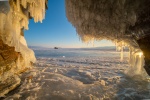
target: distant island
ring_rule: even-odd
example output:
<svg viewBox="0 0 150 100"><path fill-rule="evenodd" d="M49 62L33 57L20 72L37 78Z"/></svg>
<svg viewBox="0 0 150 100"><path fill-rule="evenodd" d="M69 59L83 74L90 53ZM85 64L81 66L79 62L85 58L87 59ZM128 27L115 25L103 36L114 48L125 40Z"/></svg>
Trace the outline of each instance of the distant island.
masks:
<svg viewBox="0 0 150 100"><path fill-rule="evenodd" d="M58 47L54 47L54 49L58 49Z"/></svg>

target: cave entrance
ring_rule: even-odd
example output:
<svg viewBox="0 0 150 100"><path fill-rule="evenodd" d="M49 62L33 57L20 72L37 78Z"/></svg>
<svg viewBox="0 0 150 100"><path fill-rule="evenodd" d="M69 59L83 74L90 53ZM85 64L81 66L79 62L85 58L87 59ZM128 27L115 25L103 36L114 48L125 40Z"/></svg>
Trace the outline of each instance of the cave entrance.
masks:
<svg viewBox="0 0 150 100"><path fill-rule="evenodd" d="M130 37L128 41L132 40L132 36L138 39L142 34L134 35L134 29L134 27L131 33L127 28L134 25L135 29L144 26L135 22L142 22L142 24L146 25L149 15L146 14L146 18L136 19L141 17L137 17L138 13L144 15L142 11L150 12L144 9L149 7L143 7L144 10L140 10L141 12L136 12L141 7L136 4L142 4L144 5L148 2L137 1L133 3L126 0L122 2L115 1L107 4L107 1L104 3L98 0L93 1L89 0L86 4L84 0L79 0L79 2L75 2L70 0L66 0L66 5L68 20L73 24L76 29L69 24L65 15L65 3L63 0L58 2L54 0L50 3L48 5L52 11L48 10L47 14L47 18L43 24L35 26L32 19L30 25L31 35L28 36L26 41L31 42L31 45L39 44L39 41L41 46L49 46L49 44L54 44L51 46L59 49L42 48L42 50L35 50L36 55L37 59L35 70L29 70L23 78L24 80L23 84L18 88L20 89L18 94L11 96L5 98L10 99L38 99L36 98L45 99L49 99L53 98L58 99L69 99L73 97L77 100L84 99L84 100L91 99L97 99L102 98L106 99L111 98L111 96L117 93L119 87L125 86L119 83L129 84L127 88L120 92L121 94L117 95L119 99L129 99L130 95L128 94L133 94L136 99L139 94L136 90L137 86L141 93L145 98L145 90L143 94L143 88L145 89L145 87L138 87L139 84L135 85L136 81L129 85L130 81L126 81L126 79L122 73L125 69L125 68L129 66L127 61L123 59L123 54L124 48L121 42L121 46L117 45L121 52L121 62L119 58L120 53L109 50L105 48L102 49L98 48L80 48L82 49L76 48L67 48L66 44L70 47L79 47L79 42L75 44L76 38L72 35L75 35L77 30L79 36L84 42L94 37L100 40L101 35L103 38L112 39L116 37L116 31L118 36L122 40L129 36L123 32L129 31ZM0 85L5 87L0 87L0 96L3 96L16 87L20 84L20 73L30 68L35 59L33 51L28 48L25 40L23 36L23 29L28 29L28 19L33 18L35 22L42 21L44 18L45 8L47 8L47 1L48 0L28 0L24 2L26 0L9 0L9 2L6 0L6 2L0 2L0 20L1 18L0 27L0 49L1 47L0 56L0 61L6 61L0 68ZM143 67L144 57L140 49L134 47L129 47L130 51L129 56L131 67L130 72L133 76L133 73L140 75ZM147 53L147 48L149 45L147 44L143 46L144 43L149 43L149 38L143 38L147 41L142 40L135 43L139 43L141 48ZM146 63L149 68L149 56L145 56L146 58ZM32 31L32 25L36 27L36 31ZM104 8L106 7L113 10L108 10L111 14L107 13L107 9ZM149 90L146 90L146 96L149 95ZM141 31L135 30L135 32L139 33ZM133 39L129 44L135 42ZM43 53L45 54L38 54L37 52ZM129 89L128 87L133 87L133 89ZM101 2L102 6L98 7ZM87 8L91 9L89 12ZM51 32L50 33L49 28L51 28ZM72 6L72 9L68 8ZM116 9L112 9L113 6ZM130 10L131 7L134 10ZM100 11L102 13L96 13ZM48 18L52 20L50 22ZM119 86L116 88L116 84ZM128 12L128 14L123 12ZM64 47L62 48L58 48L59 47ZM53 55L55 54L60 56ZM111 89L106 88L110 87ZM48 23L52 23L51 25ZM63 40L61 40L63 36ZM36 38L29 38L34 37ZM49 57L54 56L56 57Z"/></svg>
<svg viewBox="0 0 150 100"><path fill-rule="evenodd" d="M42 48L36 49L38 48L33 48L36 56L37 57L37 61L35 66L38 68L38 67L42 68L42 67L46 68L42 71L46 72L50 72L56 74L60 74L62 75L81 82L84 84L93 84L93 83L102 79L104 79L107 77L112 77L116 76L121 77L120 74L122 72L129 67L128 61L128 57L129 53L128 49L124 49L124 60L120 60L120 52L116 52L116 48L112 42L104 40L105 41L100 42L96 42L93 44L97 45L97 43L102 45L104 43L105 46L101 47L97 47L81 48L60 48L56 49L52 48ZM108 46L106 46L106 42L110 44L112 44ZM105 84L104 80L101 84ZM91 44L89 44L89 46L94 46Z"/></svg>
<svg viewBox="0 0 150 100"><path fill-rule="evenodd" d="M100 96L100 94L104 94L106 93L109 98L112 98L112 94L117 94L117 98L122 98L124 97L124 93L129 94L133 91L134 93L138 86L143 88L147 83L144 81L138 76L138 77L129 78L128 75L133 75L135 71L136 72L140 73L134 69L134 67L128 70L127 69L131 67L128 62L129 58L129 50L127 49L122 48L124 52L124 60L120 61L120 52L116 52L116 47L100 47L98 48L65 48L46 50L35 50L35 54L41 53L45 53L46 57L39 57L43 55L37 55L37 60L36 67L42 69L41 76L43 76L43 81L45 78L46 82L46 83L45 87L47 84L51 84L51 86L55 86L59 90L59 94L60 93L69 89L69 92L74 93L74 95L77 94L73 91L78 91L80 92L77 92L82 94L83 98L85 98L84 95L90 93L90 94ZM138 58L139 57L135 58L136 62L139 62ZM54 54L58 55L56 56L52 55ZM141 92L141 89L137 90ZM136 96L131 95L135 98ZM135 82L134 78L137 80ZM54 82L57 84L52 84ZM53 90L57 89L53 88ZM143 93L140 94L144 95ZM146 92L148 91L147 89Z"/></svg>

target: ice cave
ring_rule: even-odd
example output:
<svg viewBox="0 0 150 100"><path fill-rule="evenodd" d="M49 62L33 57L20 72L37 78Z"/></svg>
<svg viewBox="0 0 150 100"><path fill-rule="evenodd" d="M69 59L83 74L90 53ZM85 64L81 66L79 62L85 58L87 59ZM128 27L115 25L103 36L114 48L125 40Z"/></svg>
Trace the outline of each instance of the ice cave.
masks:
<svg viewBox="0 0 150 100"><path fill-rule="evenodd" d="M123 58L123 49L125 46L129 48L130 56L130 60L129 62L131 66L131 71L135 74L141 74L144 69L150 76L150 40L149 42L150 36L150 0L65 0L66 8L66 15L68 19L76 29L79 37L82 41L86 42L94 40L100 40L105 39L110 40L116 44L116 48L121 52L121 61ZM48 0L9 0L7 1L0 1L0 96L6 94L12 90L20 84L20 80L17 75L29 69L36 60L34 53L31 49L29 49L26 43L24 36L24 30L28 30L28 26L29 20L33 18L35 22L42 21L45 17L45 12L47 8L47 4Z"/></svg>

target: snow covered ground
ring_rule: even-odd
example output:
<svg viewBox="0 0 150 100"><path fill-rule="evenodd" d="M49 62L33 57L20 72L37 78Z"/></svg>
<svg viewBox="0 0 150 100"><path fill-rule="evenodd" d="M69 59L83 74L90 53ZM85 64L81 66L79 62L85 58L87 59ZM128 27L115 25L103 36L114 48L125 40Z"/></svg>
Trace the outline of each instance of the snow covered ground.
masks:
<svg viewBox="0 0 150 100"><path fill-rule="evenodd" d="M125 72L128 67L130 67L128 63L128 56L127 58L128 53L126 51L124 54L125 56L123 61L121 63L119 53L112 50L77 50L72 49L70 50L40 50L34 51L37 57L37 61L34 68L30 70L24 74L19 76L22 78L22 84L15 90L8 94L4 100L139 100L150 99L150 84L148 79L144 78L139 75L133 77L129 77Z"/></svg>

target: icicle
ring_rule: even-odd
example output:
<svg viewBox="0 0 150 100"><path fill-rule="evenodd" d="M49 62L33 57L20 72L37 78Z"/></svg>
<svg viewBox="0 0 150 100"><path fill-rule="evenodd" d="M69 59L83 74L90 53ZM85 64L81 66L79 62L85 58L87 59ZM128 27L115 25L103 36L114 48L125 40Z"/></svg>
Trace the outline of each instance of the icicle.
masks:
<svg viewBox="0 0 150 100"><path fill-rule="evenodd" d="M36 58L35 60L34 52L27 47L27 45L26 41L22 35L21 37L21 30L24 29L28 29L28 25L29 21L28 16L29 18L28 14L30 13L30 16L34 18L35 22L36 22L40 21L41 23L45 16L45 0L16 0L16 2L15 4L13 0L12 2L13 2L9 11L7 14L0 13L0 20L1 18L0 25L0 32L1 32L0 36L4 42L10 46L11 46L15 47L15 51L20 52L24 61L24 65L22 66L30 66L30 62L35 62ZM23 11L21 10L24 10L20 8L21 4L24 8L29 8ZM18 60L20 60L19 58Z"/></svg>
<svg viewBox="0 0 150 100"><path fill-rule="evenodd" d="M94 38L92 38L91 43L92 41L92 45L94 48Z"/></svg>
<svg viewBox="0 0 150 100"><path fill-rule="evenodd" d="M118 43L116 41L115 45L116 47L116 51L118 51Z"/></svg>
<svg viewBox="0 0 150 100"><path fill-rule="evenodd" d="M119 60L123 61L123 46L121 46L121 59Z"/></svg>
<svg viewBox="0 0 150 100"><path fill-rule="evenodd" d="M20 0L17 0L17 10L20 11Z"/></svg>
<svg viewBox="0 0 150 100"><path fill-rule="evenodd" d="M121 42L116 43L116 51L120 51L120 61L123 61L123 52L124 54L123 50L125 46L125 44L122 40Z"/></svg>
<svg viewBox="0 0 150 100"><path fill-rule="evenodd" d="M129 56L129 62L130 64L131 54L131 48L129 46L128 58Z"/></svg>
<svg viewBox="0 0 150 100"><path fill-rule="evenodd" d="M138 54L139 58L138 56L139 60L139 64L138 64L139 66L138 69L139 67L138 72L139 73L141 73L143 65L143 53L141 52Z"/></svg>
<svg viewBox="0 0 150 100"><path fill-rule="evenodd" d="M36 22L40 21L42 24L42 21L45 17L45 0L34 0L34 2L32 2L33 4L29 6L29 10L31 14L32 17L34 17L34 21ZM31 2L29 1L28 1L29 3Z"/></svg>
<svg viewBox="0 0 150 100"><path fill-rule="evenodd" d="M3 33L4 29L5 21L6 15L2 13L0 13L0 21L1 19L0 24L0 32Z"/></svg>
<svg viewBox="0 0 150 100"><path fill-rule="evenodd" d="M130 49L129 57L130 55L129 59L130 57L129 62L131 66L131 68L130 66L126 72L127 74L131 76L138 75L145 76L146 74L146 73L143 67L144 65L144 57L143 53L140 49L136 48L130 47L129 51Z"/></svg>
<svg viewBox="0 0 150 100"><path fill-rule="evenodd" d="M21 0L21 3L24 8L28 7L27 6L27 1L25 0Z"/></svg>
<svg viewBox="0 0 150 100"><path fill-rule="evenodd" d="M143 54L140 50L139 52L137 52L133 55L135 55L135 60L134 64L135 62L134 67L136 68L135 73L137 74L141 74L142 69L143 65L143 61L144 57L143 59Z"/></svg>

